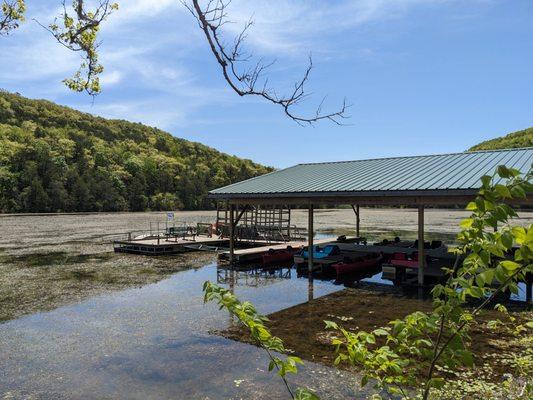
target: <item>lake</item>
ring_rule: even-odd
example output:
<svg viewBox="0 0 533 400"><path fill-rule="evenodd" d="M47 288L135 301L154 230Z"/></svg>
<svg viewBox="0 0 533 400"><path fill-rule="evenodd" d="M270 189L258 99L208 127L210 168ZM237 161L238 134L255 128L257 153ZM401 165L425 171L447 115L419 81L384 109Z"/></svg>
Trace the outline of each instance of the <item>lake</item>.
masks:
<svg viewBox="0 0 533 400"><path fill-rule="evenodd" d="M111 240L133 230L146 230L150 221L164 220L164 212L37 216L0 216L1 237L0 242L0 296L2 307L10 308L0 326L0 397L8 399L91 399L113 398L136 399L287 399L280 378L267 372L268 358L256 347L227 339L215 333L233 324L227 312L221 311L213 304L203 305L201 287L207 279L227 287L226 276L217 266L215 254L204 253L158 258L112 253ZM239 299L252 301L261 313L266 314L308 301L308 280L297 276L295 270L286 270L285 274L239 275L234 284ZM315 389L323 398L364 398L365 394L358 389L356 377L315 363L307 362L305 367L290 382ZM416 210L363 209L362 226L364 232L374 232L375 237L396 234L414 238L416 226ZM462 211L428 210L426 216L429 235L452 239L459 220L467 215ZM352 210L318 210L316 227L321 234L335 234L353 229L354 220ZM214 211L177 213L177 219L190 222L213 221ZM314 280L314 298L343 289L331 282ZM300 226L306 226L306 211L295 211L293 221ZM531 223L531 214L523 213L523 223Z"/></svg>

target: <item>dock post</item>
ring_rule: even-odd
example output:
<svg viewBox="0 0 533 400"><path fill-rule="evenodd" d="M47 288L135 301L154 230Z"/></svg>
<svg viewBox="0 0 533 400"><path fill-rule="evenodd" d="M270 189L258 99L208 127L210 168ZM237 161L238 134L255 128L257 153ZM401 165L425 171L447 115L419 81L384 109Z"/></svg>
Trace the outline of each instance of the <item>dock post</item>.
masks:
<svg viewBox="0 0 533 400"><path fill-rule="evenodd" d="M314 207L313 205L309 205L308 216L308 269L309 273L311 273L313 269L313 250L314 228Z"/></svg>
<svg viewBox="0 0 533 400"><path fill-rule="evenodd" d="M234 241L235 237L234 232L235 206L236 205L231 204L230 207L230 233L229 231L230 237L230 264L233 269L234 261Z"/></svg>
<svg viewBox="0 0 533 400"><path fill-rule="evenodd" d="M356 217L356 237L359 238L360 236L360 207L358 204L354 206L352 203L351 207Z"/></svg>
<svg viewBox="0 0 533 400"><path fill-rule="evenodd" d="M359 238L360 238L360 206L358 205L356 205L356 237Z"/></svg>
<svg viewBox="0 0 533 400"><path fill-rule="evenodd" d="M308 300L312 300L314 296L313 289L313 270L314 256L313 252L314 230L314 206L310 203L308 213L308 278L309 282L308 293Z"/></svg>
<svg viewBox="0 0 533 400"><path fill-rule="evenodd" d="M314 211L314 207L311 203L309 206L309 214L307 218L308 225L307 228L307 275L309 283L307 293L308 302L309 301L313 300L314 296L313 273L313 266L314 262L313 255L313 241L315 234L315 229L313 225Z"/></svg>
<svg viewBox="0 0 533 400"><path fill-rule="evenodd" d="M424 206L419 204L418 209L418 282L419 286L424 286L424 273L425 263L424 240Z"/></svg>

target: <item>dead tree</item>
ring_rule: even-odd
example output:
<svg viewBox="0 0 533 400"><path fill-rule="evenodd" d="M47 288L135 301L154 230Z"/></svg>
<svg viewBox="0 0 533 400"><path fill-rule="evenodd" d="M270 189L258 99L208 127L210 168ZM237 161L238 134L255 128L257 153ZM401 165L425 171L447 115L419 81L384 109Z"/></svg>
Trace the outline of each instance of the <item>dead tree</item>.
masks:
<svg viewBox="0 0 533 400"><path fill-rule="evenodd" d="M342 125L342 121L348 117L347 112L348 106L344 100L341 107L335 112L323 112L322 107L325 97L311 116L302 116L293 111L293 107L302 103L310 95L305 90L305 85L309 79L313 64L311 56L302 78L294 84L294 88L289 94L280 96L269 85L268 77L264 77L265 72L274 62L264 63L261 58L250 67L251 56L242 50L248 31L253 24L253 20L249 20L244 26L243 30L235 37L231 46L227 46L222 38L221 27L229 22L226 10L231 0L209 0L204 7L200 6L199 1L195 0L188 2L184 0L183 3L195 18L200 28L204 33L214 57L222 69L223 77L232 89L240 96L257 96L281 107L287 116L300 125L311 125L323 120L328 120L338 125Z"/></svg>

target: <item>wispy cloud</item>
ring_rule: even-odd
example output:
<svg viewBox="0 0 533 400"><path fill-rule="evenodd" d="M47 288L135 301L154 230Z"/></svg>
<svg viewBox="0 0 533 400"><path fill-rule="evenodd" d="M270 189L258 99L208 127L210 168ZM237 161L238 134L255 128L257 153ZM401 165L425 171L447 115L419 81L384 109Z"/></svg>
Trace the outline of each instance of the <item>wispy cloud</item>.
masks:
<svg viewBox="0 0 533 400"><path fill-rule="evenodd" d="M106 21L101 32L100 58L106 69L101 78L105 96L98 97L93 105L90 98L68 92L60 81L78 69L80 60L78 55L65 49L31 19L36 18L45 25L59 13L58 0L39 1L28 0L28 22L12 36L0 39L0 54L9 54L10 62L0 64L0 85L15 91L19 88L31 96L60 99L67 104L109 117L130 119L167 128L185 126L194 112L221 105L238 104L239 98L233 95L221 79L206 79L206 74L213 75L215 70L205 67L214 63L208 52L204 38L186 9L176 0L119 0L120 9ZM255 24L248 38L249 47L254 54L270 56L279 55L285 58L276 68L281 79L288 79L291 69L299 66L309 52L327 51L335 46L335 41L330 39L333 35L378 21L400 18L416 7L452 2L457 0L346 0L331 2L315 0L274 0L266 2L234 0L229 9L229 18L236 23L225 25L228 39L242 28L243 23L253 16ZM206 55L205 61L194 60L197 53ZM374 50L370 47L361 50L362 54L371 54Z"/></svg>

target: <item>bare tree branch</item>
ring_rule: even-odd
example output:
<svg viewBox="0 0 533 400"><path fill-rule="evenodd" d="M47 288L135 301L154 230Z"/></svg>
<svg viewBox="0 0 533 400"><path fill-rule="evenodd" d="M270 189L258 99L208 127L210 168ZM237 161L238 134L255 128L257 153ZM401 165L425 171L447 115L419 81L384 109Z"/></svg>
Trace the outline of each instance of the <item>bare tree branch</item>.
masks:
<svg viewBox="0 0 533 400"><path fill-rule="evenodd" d="M239 67L250 61L251 56L243 52L242 48L248 32L253 24L253 20L248 21L239 35L235 37L230 49L222 40L220 28L228 22L226 10L232 0L209 0L203 9L197 0L191 0L191 3L181 0L184 5L194 17L205 35L211 50L222 70L223 77L232 89L240 96L258 96L274 104L281 106L287 116L300 125L311 125L323 120L328 120L338 125L342 125L342 120L348 118L347 112L348 106L345 99L337 111L323 114L322 109L325 97L312 116L302 116L295 113L293 107L303 102L309 95L305 90L305 85L308 81L313 65L312 59L310 56L308 65L301 79L294 84L294 89L288 95L280 96L268 86L269 78L263 78L265 72L275 61L265 64L261 58L253 67L247 67L241 70Z"/></svg>

